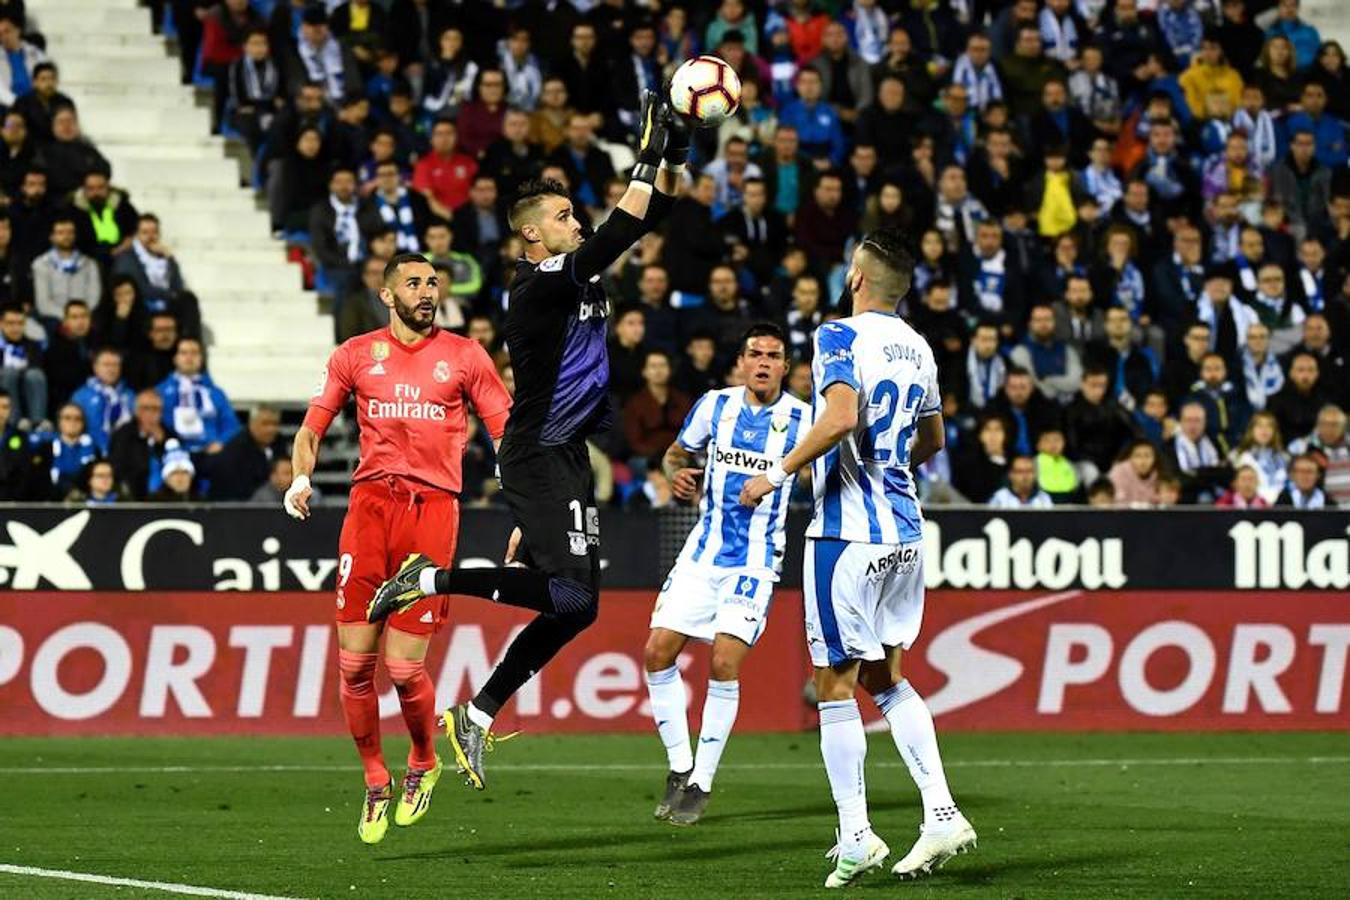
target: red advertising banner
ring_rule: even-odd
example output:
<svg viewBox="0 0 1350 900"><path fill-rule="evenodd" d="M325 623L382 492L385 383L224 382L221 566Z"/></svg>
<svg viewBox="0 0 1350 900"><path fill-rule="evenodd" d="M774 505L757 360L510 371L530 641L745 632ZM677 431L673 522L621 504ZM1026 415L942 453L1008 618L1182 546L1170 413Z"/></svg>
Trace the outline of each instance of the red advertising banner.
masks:
<svg viewBox="0 0 1350 900"><path fill-rule="evenodd" d="M1345 685L1350 636L1350 595L1334 592L1033 592L937 590L929 593L924 633L905 659L906 674L927 699L944 730L1092 730L1349 729ZM0 735L107 734L341 733L330 596L313 593L212 594L29 592L0 594ZM607 592L599 619L520 692L503 713L501 727L547 731L642 731L650 728L641 661L653 594L636 590ZM776 600L768 628L743 672L738 730L799 730L814 725L814 710L802 703L801 689L808 675L799 592L784 590ZM428 663L442 706L472 695L530 613L465 599L455 601L451 623L435 639ZM694 644L681 659L694 710L702 706L707 650ZM397 720L397 697L380 674L381 712Z"/></svg>
<svg viewBox="0 0 1350 900"><path fill-rule="evenodd" d="M0 734L142 734L337 733L345 730L338 702L336 656L331 595L314 593L100 593L34 592L0 594ZM600 620L569 645L502 712L501 727L542 731L639 731L650 726L641 656L655 592L615 592L604 595ZM451 623L436 636L427 661L442 707L469 697L483 684L510 641L534 614L473 599L454 600ZM741 707L741 726L755 731L801 728L806 712L799 690L806 676L800 600L784 598L768 626L754 667L741 682L754 701ZM708 651L694 644L681 658L695 707L702 707ZM398 720L398 700L382 669L377 677L383 716ZM784 671L798 688L782 692Z"/></svg>

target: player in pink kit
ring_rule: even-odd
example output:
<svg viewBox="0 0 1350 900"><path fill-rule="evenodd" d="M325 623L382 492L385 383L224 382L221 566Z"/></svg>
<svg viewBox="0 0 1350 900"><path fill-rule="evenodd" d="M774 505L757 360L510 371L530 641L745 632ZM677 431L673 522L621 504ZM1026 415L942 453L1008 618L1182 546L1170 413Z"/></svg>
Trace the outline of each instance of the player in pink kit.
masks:
<svg viewBox="0 0 1350 900"><path fill-rule="evenodd" d="M362 449L340 538L336 607L342 708L365 769L366 797L358 830L364 843L378 843L388 830L387 808L393 797L392 782L381 751L378 700L374 680L381 632L385 630L384 665L396 689L412 742L395 816L396 825L412 825L424 815L442 766L434 750L437 713L434 685L423 667L429 641L445 617L448 597L429 596L380 623L367 623L367 607L377 587L413 552L432 554L439 566L449 566L456 546L461 467L470 406L485 424L495 444L502 436L512 400L484 349L476 342L433 326L438 299L438 276L420 254L400 254L387 263L380 297L391 312L389 327L352 338L333 351L293 447L294 480L284 499L287 512L300 520L309 517L310 480L322 435L350 397L355 394Z"/></svg>

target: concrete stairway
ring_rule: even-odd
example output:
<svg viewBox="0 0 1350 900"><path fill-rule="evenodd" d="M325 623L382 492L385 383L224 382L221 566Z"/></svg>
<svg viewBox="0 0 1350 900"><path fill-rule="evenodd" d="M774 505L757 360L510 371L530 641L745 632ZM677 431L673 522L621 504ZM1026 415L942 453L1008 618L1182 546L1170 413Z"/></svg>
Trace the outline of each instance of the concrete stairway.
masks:
<svg viewBox="0 0 1350 900"><path fill-rule="evenodd" d="M224 141L210 135L209 110L199 105L193 88L178 84L178 64L152 30L149 11L134 0L29 0L28 9L61 73L61 87L79 106L83 129L113 165L113 182L127 190L138 209L156 213L162 220L164 241L175 253L190 288L199 296L210 341L210 364L213 375L236 403L255 401L294 403L308 399L332 345L332 320L318 313L315 294L303 290L300 268L285 261L283 244L271 238L267 213L260 210L251 191L240 187L240 163L226 155Z"/></svg>
<svg viewBox="0 0 1350 900"><path fill-rule="evenodd" d="M1317 28L1323 41L1335 40L1348 52L1350 52L1350 7L1345 0L1303 0L1300 6L1300 18Z"/></svg>

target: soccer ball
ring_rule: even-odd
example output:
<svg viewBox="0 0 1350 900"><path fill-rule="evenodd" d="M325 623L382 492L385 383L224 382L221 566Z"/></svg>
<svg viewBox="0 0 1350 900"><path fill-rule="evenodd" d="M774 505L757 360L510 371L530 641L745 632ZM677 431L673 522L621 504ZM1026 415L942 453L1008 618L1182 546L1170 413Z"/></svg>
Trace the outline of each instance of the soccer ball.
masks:
<svg viewBox="0 0 1350 900"><path fill-rule="evenodd" d="M704 55L689 60L682 64L671 79L670 100L675 111L690 118L698 125L704 127L715 127L734 114L739 105L741 90L740 79L732 67L720 58Z"/></svg>

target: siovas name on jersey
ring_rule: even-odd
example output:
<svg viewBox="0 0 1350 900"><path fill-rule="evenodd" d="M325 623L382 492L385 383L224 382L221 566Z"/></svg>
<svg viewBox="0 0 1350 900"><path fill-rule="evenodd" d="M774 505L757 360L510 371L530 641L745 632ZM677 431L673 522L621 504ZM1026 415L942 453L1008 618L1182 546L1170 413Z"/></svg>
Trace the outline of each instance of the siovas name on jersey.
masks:
<svg viewBox="0 0 1350 900"><path fill-rule="evenodd" d="M921 366L923 359L916 347L895 343L886 345L883 349L885 359L889 362L904 360Z"/></svg>

